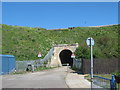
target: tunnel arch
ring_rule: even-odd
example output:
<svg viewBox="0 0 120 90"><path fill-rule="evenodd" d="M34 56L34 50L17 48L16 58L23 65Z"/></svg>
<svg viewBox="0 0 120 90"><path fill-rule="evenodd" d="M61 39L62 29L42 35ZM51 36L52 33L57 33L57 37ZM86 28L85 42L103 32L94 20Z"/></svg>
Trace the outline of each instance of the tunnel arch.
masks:
<svg viewBox="0 0 120 90"><path fill-rule="evenodd" d="M71 58L72 52L72 51L68 49L66 49L62 50L59 54L60 59L61 61L61 63L64 67L68 62L70 67L71 66L73 65L73 58Z"/></svg>

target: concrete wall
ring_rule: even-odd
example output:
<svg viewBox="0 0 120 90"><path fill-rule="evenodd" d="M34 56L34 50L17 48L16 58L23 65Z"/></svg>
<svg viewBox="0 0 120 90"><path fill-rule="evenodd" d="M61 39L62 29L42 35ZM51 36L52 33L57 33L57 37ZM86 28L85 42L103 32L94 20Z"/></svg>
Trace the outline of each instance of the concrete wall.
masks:
<svg viewBox="0 0 120 90"><path fill-rule="evenodd" d="M73 45L66 44L62 44L60 45L54 46L54 53L51 59L50 65L53 66L62 66L61 61L59 56L60 52L66 49L70 50L71 52L75 52L75 51L78 46L78 44L73 44L75 45L71 44Z"/></svg>

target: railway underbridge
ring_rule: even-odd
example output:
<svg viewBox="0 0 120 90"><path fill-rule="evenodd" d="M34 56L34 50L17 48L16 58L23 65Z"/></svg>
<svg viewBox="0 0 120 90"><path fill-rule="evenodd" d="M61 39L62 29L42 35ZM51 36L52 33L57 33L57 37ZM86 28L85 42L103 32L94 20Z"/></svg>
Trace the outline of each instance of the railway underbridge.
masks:
<svg viewBox="0 0 120 90"><path fill-rule="evenodd" d="M71 67L73 64L73 58L72 60L71 56L75 51L78 46L78 43L74 44L62 44L56 45L52 48L54 48L53 53L53 54L49 63L51 66L59 66L57 65L61 66L66 65L68 63Z"/></svg>

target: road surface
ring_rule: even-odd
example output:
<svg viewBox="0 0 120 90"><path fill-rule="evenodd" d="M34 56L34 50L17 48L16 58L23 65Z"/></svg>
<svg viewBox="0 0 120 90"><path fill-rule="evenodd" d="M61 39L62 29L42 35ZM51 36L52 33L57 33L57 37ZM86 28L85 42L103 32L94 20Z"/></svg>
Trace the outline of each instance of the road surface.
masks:
<svg viewBox="0 0 120 90"><path fill-rule="evenodd" d="M59 67L61 68L57 68L49 70L37 72L24 74L18 75L4 75L2 79L3 79L2 82L3 80L2 84L2 88L68 88L67 84L66 84L65 80L67 73L67 67Z"/></svg>

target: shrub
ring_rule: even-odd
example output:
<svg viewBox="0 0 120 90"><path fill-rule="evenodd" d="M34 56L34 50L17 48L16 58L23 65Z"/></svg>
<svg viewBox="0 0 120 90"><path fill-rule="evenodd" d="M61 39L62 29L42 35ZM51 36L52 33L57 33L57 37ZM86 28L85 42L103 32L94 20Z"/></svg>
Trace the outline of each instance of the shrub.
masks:
<svg viewBox="0 0 120 90"><path fill-rule="evenodd" d="M76 50L75 52L76 58L79 58L77 59L82 58L90 58L90 52L88 47L79 46Z"/></svg>

